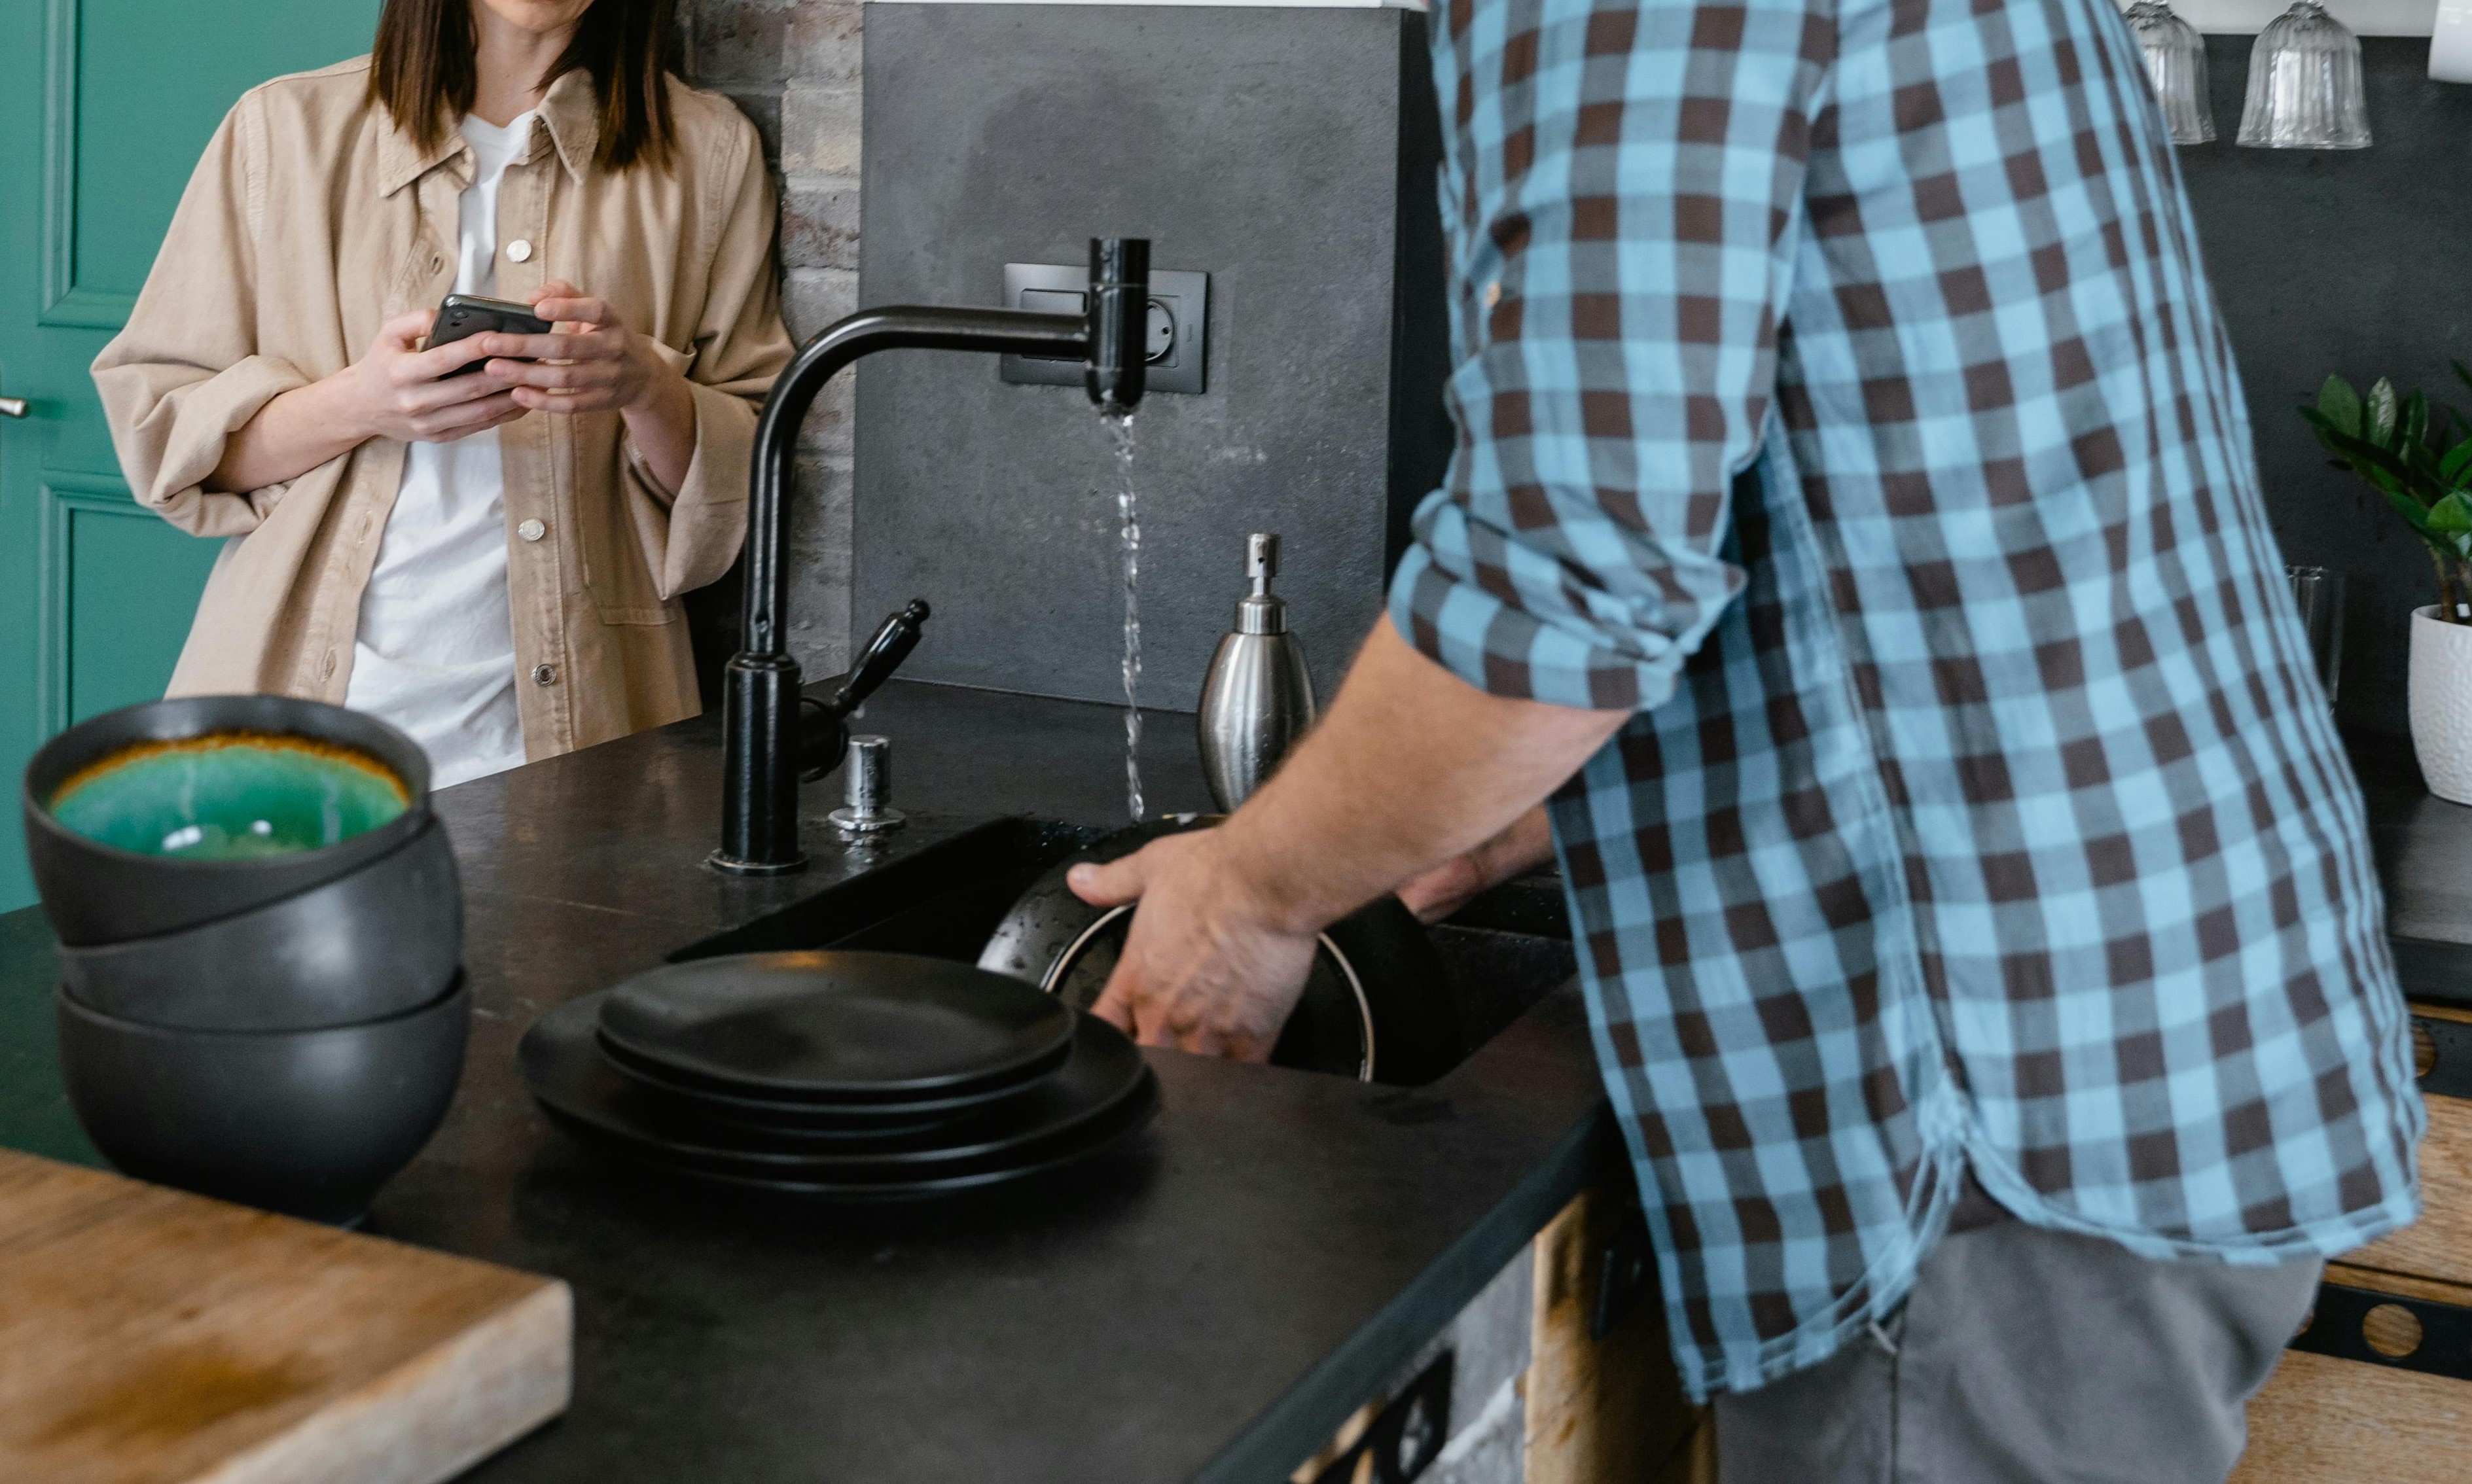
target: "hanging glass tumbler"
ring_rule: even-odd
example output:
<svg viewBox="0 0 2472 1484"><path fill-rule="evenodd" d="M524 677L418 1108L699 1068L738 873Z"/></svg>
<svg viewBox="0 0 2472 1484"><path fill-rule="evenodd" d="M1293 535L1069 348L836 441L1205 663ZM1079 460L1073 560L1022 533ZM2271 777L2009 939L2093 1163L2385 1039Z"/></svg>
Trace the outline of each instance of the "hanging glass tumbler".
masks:
<svg viewBox="0 0 2472 1484"><path fill-rule="evenodd" d="M2356 37L2314 0L2299 0L2260 34L2252 50L2244 114L2237 139L2239 145L2286 149L2360 149L2371 143L2364 95L2360 48Z"/></svg>
<svg viewBox="0 0 2472 1484"><path fill-rule="evenodd" d="M2205 48L2198 31L2159 0L2139 0L2124 15L2137 39L2172 141L2179 146L2212 142L2217 135L2211 114Z"/></svg>

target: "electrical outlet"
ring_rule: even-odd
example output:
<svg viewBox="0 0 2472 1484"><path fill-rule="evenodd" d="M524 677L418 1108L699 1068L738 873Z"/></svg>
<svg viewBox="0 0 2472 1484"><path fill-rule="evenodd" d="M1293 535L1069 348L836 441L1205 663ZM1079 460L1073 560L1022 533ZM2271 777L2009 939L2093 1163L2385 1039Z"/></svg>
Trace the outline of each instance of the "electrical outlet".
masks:
<svg viewBox="0 0 2472 1484"><path fill-rule="evenodd" d="M1200 393L1205 389L1208 273L1153 271L1149 277L1150 299L1146 337L1146 392ZM1084 312L1088 271L1086 266L1006 264L1004 307L1042 314L1079 315ZM999 359L1000 378L1007 383L1081 385L1084 379L1079 360L1006 354Z"/></svg>

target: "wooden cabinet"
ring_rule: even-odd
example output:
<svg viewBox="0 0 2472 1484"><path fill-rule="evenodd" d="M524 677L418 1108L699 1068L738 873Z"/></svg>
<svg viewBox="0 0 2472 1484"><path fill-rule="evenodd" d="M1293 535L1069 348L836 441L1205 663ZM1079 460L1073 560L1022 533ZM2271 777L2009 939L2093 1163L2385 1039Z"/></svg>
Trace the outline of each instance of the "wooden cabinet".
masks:
<svg viewBox="0 0 2472 1484"><path fill-rule="evenodd" d="M2472 1099L2453 1095L2472 1090L2472 1011L2416 1004L2416 1029L2430 1124L2421 1151L2424 1214L2419 1222L2329 1265L2318 1313L2249 1409L2250 1444L2232 1484L2460 1484L2472 1479Z"/></svg>

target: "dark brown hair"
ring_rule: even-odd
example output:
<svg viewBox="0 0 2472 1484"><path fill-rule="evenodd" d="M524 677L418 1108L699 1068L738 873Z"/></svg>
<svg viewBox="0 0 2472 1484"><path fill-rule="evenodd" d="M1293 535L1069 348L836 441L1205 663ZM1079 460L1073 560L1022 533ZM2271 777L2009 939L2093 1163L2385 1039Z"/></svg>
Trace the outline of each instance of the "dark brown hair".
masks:
<svg viewBox="0 0 2472 1484"><path fill-rule="evenodd" d="M596 163L602 170L622 171L640 161L666 169L676 139L664 75L673 68L673 0L596 0L583 13L570 45L539 81L543 86L577 67L589 71L598 100L599 130ZM476 41L470 6L478 0L386 0L376 34L369 97L425 149L434 148L471 106L477 91Z"/></svg>

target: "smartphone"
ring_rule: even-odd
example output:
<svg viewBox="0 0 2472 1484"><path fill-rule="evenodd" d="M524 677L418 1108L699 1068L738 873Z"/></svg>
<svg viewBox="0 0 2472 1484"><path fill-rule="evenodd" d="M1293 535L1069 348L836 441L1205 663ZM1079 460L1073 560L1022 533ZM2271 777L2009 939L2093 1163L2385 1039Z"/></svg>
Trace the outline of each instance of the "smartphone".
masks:
<svg viewBox="0 0 2472 1484"><path fill-rule="evenodd" d="M448 294L441 302L429 336L427 348L433 349L475 335L493 332L520 335L544 335L552 332L553 324L535 317L528 304L460 294ZM476 360L445 374L449 377L479 371L485 360Z"/></svg>

